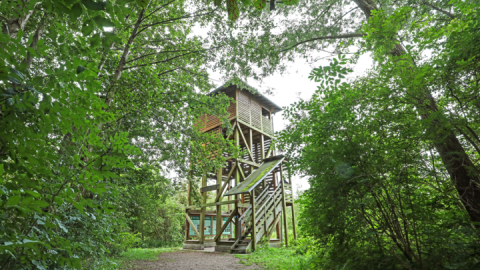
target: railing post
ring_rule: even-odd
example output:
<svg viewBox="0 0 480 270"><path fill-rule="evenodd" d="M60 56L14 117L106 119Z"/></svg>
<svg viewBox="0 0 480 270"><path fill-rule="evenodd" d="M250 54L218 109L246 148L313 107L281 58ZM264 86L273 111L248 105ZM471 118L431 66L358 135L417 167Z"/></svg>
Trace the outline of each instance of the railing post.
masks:
<svg viewBox="0 0 480 270"><path fill-rule="evenodd" d="M215 223L216 230L215 234L221 229L222 225L222 207L221 205L217 205L216 208L216 225ZM216 180L217 185L216 194L218 198L218 196L220 192L220 187L221 187L223 183L222 178L223 171L220 167L217 172L217 182ZM218 243L221 239L221 234L217 241ZM220 199L222 197L219 197L219 201ZM212 223L212 227L213 229L213 225ZM213 231L212 229L212 233L213 235Z"/></svg>
<svg viewBox="0 0 480 270"><path fill-rule="evenodd" d="M252 248L255 252L256 248L256 226L256 221L255 223L256 217L255 213L256 209L255 194L255 190L254 188L251 192L251 199L252 211L251 215L252 225L252 232L251 236L252 240Z"/></svg>
<svg viewBox="0 0 480 270"><path fill-rule="evenodd" d="M292 206L291 204L292 212L292 219L293 229L294 239L297 240L296 224L295 211L294 207L295 207L293 195L293 187L291 188L292 196ZM293 185L290 174L289 175L289 181L290 185Z"/></svg>
<svg viewBox="0 0 480 270"><path fill-rule="evenodd" d="M283 170L283 164L281 164L280 167L280 175L281 175L280 179L281 185L282 199L283 217L283 221L285 237L285 244L288 248L288 236L287 217L286 207L285 192L285 188Z"/></svg>
<svg viewBox="0 0 480 270"><path fill-rule="evenodd" d="M200 227L199 244L204 244L205 236L204 238L205 220L206 206L202 206L201 210L200 221ZM207 175L205 171L202 177L202 187L205 187L207 182ZM202 195L203 197L202 204L205 205L206 203L207 197L207 193L205 192L204 191Z"/></svg>

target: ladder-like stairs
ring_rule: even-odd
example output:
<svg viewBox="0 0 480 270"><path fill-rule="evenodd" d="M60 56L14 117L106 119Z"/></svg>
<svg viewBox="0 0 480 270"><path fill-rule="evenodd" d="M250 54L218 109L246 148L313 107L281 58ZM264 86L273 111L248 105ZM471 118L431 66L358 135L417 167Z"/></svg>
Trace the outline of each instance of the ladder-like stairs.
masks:
<svg viewBox="0 0 480 270"><path fill-rule="evenodd" d="M252 248L252 242L253 222L255 222L256 236L256 242L258 242L262 237L266 235L268 240L282 211L282 200L281 185L274 189L272 185L268 185L265 189L259 191L260 193L256 196L255 205L255 221L252 220L252 205L240 216L239 221L241 225L241 235L231 247L231 253L249 253Z"/></svg>

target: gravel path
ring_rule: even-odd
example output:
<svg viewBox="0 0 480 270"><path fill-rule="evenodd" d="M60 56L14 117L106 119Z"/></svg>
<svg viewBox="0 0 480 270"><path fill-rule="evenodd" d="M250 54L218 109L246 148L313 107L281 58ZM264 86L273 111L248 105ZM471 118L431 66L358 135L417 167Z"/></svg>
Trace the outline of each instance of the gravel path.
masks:
<svg viewBox="0 0 480 270"><path fill-rule="evenodd" d="M232 255L227 253L195 251L188 251L182 250L180 251L163 253L159 255L157 261L135 261L129 262L130 266L128 269L134 269L138 270L143 269L161 269L184 270L228 270L232 269L253 270L251 269L259 270L263 269L256 265L245 266L244 264L240 264L240 259L236 258Z"/></svg>

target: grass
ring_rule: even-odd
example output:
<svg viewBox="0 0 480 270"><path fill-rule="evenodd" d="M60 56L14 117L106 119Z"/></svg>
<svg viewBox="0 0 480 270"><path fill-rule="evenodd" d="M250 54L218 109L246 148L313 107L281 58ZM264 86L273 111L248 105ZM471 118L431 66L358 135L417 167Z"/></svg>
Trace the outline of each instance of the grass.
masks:
<svg viewBox="0 0 480 270"><path fill-rule="evenodd" d="M264 246L256 248L259 249L251 254L243 255L235 255L235 257L239 258L241 263L247 266L249 266L254 263L262 267L267 270L270 269L277 269L294 270L307 269L307 258L304 256L296 253L295 249L282 247L283 248L272 248Z"/></svg>
<svg viewBox="0 0 480 270"><path fill-rule="evenodd" d="M121 256L116 259L117 264L119 265L119 269L126 269L134 267L133 261L154 261L158 260L158 256L162 253L175 251L180 250L180 247L170 247L168 248L136 248L130 249L126 252L124 252Z"/></svg>

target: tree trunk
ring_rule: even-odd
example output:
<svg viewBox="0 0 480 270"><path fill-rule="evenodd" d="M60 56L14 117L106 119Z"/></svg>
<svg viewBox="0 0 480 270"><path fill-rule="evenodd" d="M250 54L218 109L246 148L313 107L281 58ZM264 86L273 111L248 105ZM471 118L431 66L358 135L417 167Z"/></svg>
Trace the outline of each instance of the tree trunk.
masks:
<svg viewBox="0 0 480 270"><path fill-rule="evenodd" d="M24 7L28 4L29 0L25 0L27 1L22 1L24 5L16 7L18 9L15 13L23 15L21 16L13 16L9 19L6 20L6 23L2 31L4 34L8 34L11 38L16 38L19 31L21 30L23 31L28 21L32 15L34 11L35 10L30 10L26 13L23 12L23 7Z"/></svg>
<svg viewBox="0 0 480 270"><path fill-rule="evenodd" d="M433 121L429 131L430 134L439 134L441 138L433 138L434 145L442 160L459 195L460 199L466 210L471 220L475 222L480 222L480 180L478 172L476 168L458 139L452 130L447 128L437 119ZM436 102L429 90L425 87L423 90L424 99L415 105L421 116L424 120L428 118L437 111L437 107ZM371 16L372 11L377 9L375 3L371 0L353 0L363 12L367 19ZM400 56L406 54L405 49L398 43L392 52L393 56Z"/></svg>

